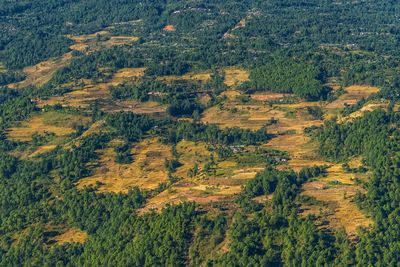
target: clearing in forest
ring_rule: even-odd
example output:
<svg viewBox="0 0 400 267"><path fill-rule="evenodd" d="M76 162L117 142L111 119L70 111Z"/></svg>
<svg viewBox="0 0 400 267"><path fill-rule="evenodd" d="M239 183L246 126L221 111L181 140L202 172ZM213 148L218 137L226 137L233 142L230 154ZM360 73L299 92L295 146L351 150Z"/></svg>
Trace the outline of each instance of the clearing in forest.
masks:
<svg viewBox="0 0 400 267"><path fill-rule="evenodd" d="M299 171L304 167L321 166L327 166L327 175L306 182L303 186L301 195L310 197L322 203L319 205L311 204L302 205L301 215L314 215L319 216L328 221L328 226L336 229L344 227L349 236L355 236L357 227L367 227L372 224L372 220L360 211L353 199L357 191L364 191L355 181L368 178L366 174L358 174L345 172L340 164L333 164L323 160L318 157L316 152L317 144L301 134L296 134L292 135L288 134L279 136L271 140L267 145L269 147L282 150L289 152L291 158L278 168L290 168Z"/></svg>
<svg viewBox="0 0 400 267"><path fill-rule="evenodd" d="M234 127L256 130L266 126L269 133L277 134L289 131L302 132L305 128L316 125L320 125L324 122L318 118L313 117L308 108L319 108L319 103L310 102L291 104L268 105L262 101L258 101L247 95L242 95L236 91L232 91L228 94L220 94L229 97L223 104L209 108L203 113L202 120L204 122L218 125L223 128ZM267 93L262 96L267 97ZM276 94L271 93L273 97Z"/></svg>
<svg viewBox="0 0 400 267"><path fill-rule="evenodd" d="M115 46L124 45L128 45L136 43L140 38L133 36L112 36L109 31L103 30L105 31L100 31L92 34L75 36L73 35L67 35L67 37L75 42L70 48L70 49L82 52L92 53L91 52L97 51L102 48L109 48Z"/></svg>
<svg viewBox="0 0 400 267"><path fill-rule="evenodd" d="M86 241L88 237L87 233L79 229L75 228L71 228L66 230L65 230L60 234L49 239L49 241L51 241L55 242L60 245L63 245L67 243L75 243L84 244Z"/></svg>
<svg viewBox="0 0 400 267"><path fill-rule="evenodd" d="M257 130L268 124L266 123L272 119L284 118L284 113L276 109L271 108L266 106L258 105L244 105L239 103L235 104L226 103L224 106L215 106L208 109L204 112L202 118L202 122L206 123L215 124L223 128L239 127L241 128L248 129Z"/></svg>
<svg viewBox="0 0 400 267"><path fill-rule="evenodd" d="M228 31L223 35L223 38L227 39L229 38L233 38L236 36L233 33L234 31L245 27L246 25L246 18L243 18L245 19L240 20L235 27Z"/></svg>
<svg viewBox="0 0 400 267"><path fill-rule="evenodd" d="M338 121L339 123L343 123L352 121L357 118L362 117L364 113L369 112L371 112L378 109L386 109L389 105L389 103L387 102L372 102L365 104L363 107L347 116L343 117L344 116L338 117Z"/></svg>
<svg viewBox="0 0 400 267"><path fill-rule="evenodd" d="M26 75L26 79L20 82L8 85L8 87L15 89L20 88L24 88L28 86L42 86L48 82L58 70L68 65L73 57L71 52L69 52L60 57L41 62L35 65L24 68L23 71ZM98 41L97 38L102 36L106 36L110 33L106 31L102 31L94 34L78 36L67 36L76 42L75 44L70 47L73 50L82 51L94 51L104 47L111 47L113 46L131 44L137 42L139 38L131 36L111 36L103 41Z"/></svg>
<svg viewBox="0 0 400 267"><path fill-rule="evenodd" d="M110 112L132 112L138 114L148 114L165 113L167 108L167 105L161 104L157 102L153 101L142 102L135 100L126 100L124 101L115 101L103 104L101 108L103 111Z"/></svg>
<svg viewBox="0 0 400 267"><path fill-rule="evenodd" d="M20 82L8 85L8 87L14 89L23 88L29 86L38 86L38 87L42 86L48 82L58 70L68 65L72 58L72 53L67 53L62 56L58 58L52 59L39 63L36 65L24 68L23 71L26 76L25 80Z"/></svg>
<svg viewBox="0 0 400 267"><path fill-rule="evenodd" d="M168 173L165 166L165 159L172 159L171 147L160 143L156 138L146 139L134 145L131 150L133 161L128 164L121 164L116 162L116 153L113 149L120 143L116 140L110 143L108 148L98 151L100 157L99 161L95 165L95 170L92 176L80 180L77 184L79 189L89 186L98 186L98 192L104 192L125 193L134 187L138 187L142 189L153 189L157 188L159 184L168 181Z"/></svg>
<svg viewBox="0 0 400 267"><path fill-rule="evenodd" d="M327 175L320 178L318 180L306 182L303 187L302 195L311 197L323 203L323 205L314 205L314 211L310 211L311 207L304 208L307 215L312 214L318 216L322 216L323 219L327 219L329 227L336 228L344 227L349 236L354 236L358 227L368 227L372 224L372 220L363 213L362 213L353 199L358 191L366 191L356 184L357 179L362 180L367 178L368 174L356 173L351 173L345 172L340 164L335 164L327 169Z"/></svg>
<svg viewBox="0 0 400 267"><path fill-rule="evenodd" d="M322 124L322 120L303 119L309 115L302 113L308 107L321 107L320 103L316 105L311 105L307 102L302 103L278 105L281 110L285 110L289 115L284 119L280 119L278 123L268 128L269 132L274 131L279 134L268 142L265 146L275 149L288 152L290 156L289 160L281 164L278 168L283 169L289 168L299 172L303 167L323 166L327 166L327 174L307 182L303 186L301 195L310 197L320 204L302 204L301 214L304 216L312 214L325 221L320 225L324 227L339 228L343 227L349 236L355 236L357 227L367 227L372 224L372 220L359 210L353 199L357 191L363 191L362 187L357 183L357 179L367 179L367 174L359 174L345 172L340 164L334 164L321 159L318 155L318 143L312 140L304 134L304 128L315 125L318 126ZM299 122L290 123L288 120L290 117L297 118ZM360 160L353 160L354 165L360 164ZM282 129L287 129L286 133Z"/></svg>
<svg viewBox="0 0 400 267"><path fill-rule="evenodd" d="M122 68L124 69L119 69L115 74L112 80L112 82L117 83L121 83L133 80L135 81L135 80L139 79L144 76L146 68Z"/></svg>
<svg viewBox="0 0 400 267"><path fill-rule="evenodd" d="M234 27L226 32L223 36L224 39L235 38L234 32L239 29L245 28L247 24L253 17L258 16L261 14L259 11L253 10L249 10L245 18L241 19Z"/></svg>
<svg viewBox="0 0 400 267"><path fill-rule="evenodd" d="M214 202L231 201L234 196L240 193L244 184L255 177L256 173L264 169L264 163L247 165L234 158L225 160L219 160L216 153L208 151L207 144L201 142L182 141L177 144L176 148L179 155L179 161L182 165L172 174L180 179L180 180L161 193L149 199L145 208L140 212L144 212L153 209L160 210L168 204L175 204L187 201L193 201L202 204L209 204Z"/></svg>
<svg viewBox="0 0 400 267"><path fill-rule="evenodd" d="M225 78L224 82L226 86L232 87L237 86L243 83L244 82L249 81L250 74L249 73L247 70L237 67L227 67L229 68L224 68L224 74Z"/></svg>
<svg viewBox="0 0 400 267"><path fill-rule="evenodd" d="M41 99L37 101L37 106L42 107L46 105L52 105L59 104L63 106L79 107L84 108L89 107L91 103L97 100L101 102L111 102L109 106L113 106L117 107L119 105L112 102L111 96L109 88L113 86L117 86L126 82L131 82L139 80L144 74L145 68L125 68L117 71L109 82L95 83L92 80L82 79L71 84L72 91L61 96L57 96ZM123 103L119 103L123 107L119 110L125 110L127 107Z"/></svg>
<svg viewBox="0 0 400 267"><path fill-rule="evenodd" d="M59 104L65 107L69 106L71 107L84 108L89 107L91 103L97 100L101 100L112 99L109 90L109 84L105 83L92 84L84 85L81 89L75 88L75 90L71 92L65 94L61 96L56 96L48 98L37 100L37 107L42 107L46 105L54 105Z"/></svg>
<svg viewBox="0 0 400 267"><path fill-rule="evenodd" d="M79 125L86 126L90 123L90 119L86 117L78 115L67 114L59 112L55 112L46 112L34 115L28 120L21 122L19 126L11 128L7 130L7 136L12 140L28 142L28 141L32 141L34 136L37 134L40 145L35 144L32 147L26 148L22 151L14 151L13 154L18 157L24 159L28 159L33 158L54 150L57 146L65 143L67 136L75 132L75 127Z"/></svg>
<svg viewBox="0 0 400 267"><path fill-rule="evenodd" d="M334 101L330 103L325 107L328 109L338 109L346 107L346 105L353 105L357 103L360 99L366 98L373 94L378 93L380 89L377 87L370 86L364 85L355 85L344 88L345 92L343 95L339 96L339 98Z"/></svg>
<svg viewBox="0 0 400 267"><path fill-rule="evenodd" d="M211 75L212 75L211 71L205 71L203 72L190 72L181 76L176 76L172 75L170 76L161 76L157 77L157 80L168 82L179 81L199 81L205 83L211 80Z"/></svg>
<svg viewBox="0 0 400 267"><path fill-rule="evenodd" d="M354 202L354 197L357 191L365 191L357 181L369 178L367 174L346 172L340 164L336 164L323 160L318 154L318 143L304 134L305 128L313 126L321 126L324 122L324 115L334 110L338 112L343 108L346 101L351 100L353 105L361 99L377 92L379 88L366 86L350 86L340 98L332 103L316 102L307 102L285 103L278 100L285 98L283 94L267 93L248 95L243 94L238 91L229 91L222 93L226 98L224 102L205 111L202 118L202 122L216 124L223 128L237 126L242 128L257 129L266 126L267 132L277 135L261 147L288 152L290 158L281 162L277 169L292 169L299 172L304 167L327 166L327 174L308 181L303 186L302 196L312 197L320 205L301 203L303 216L312 214L326 221L324 227L338 228L344 227L349 236L355 236L357 227L367 227L372 224L372 220L362 213ZM387 103L380 103L370 102L362 108L348 117L346 121L357 117L368 111L387 106ZM360 167L361 161L353 159L350 164ZM276 104L268 104L270 100L277 101Z"/></svg>
<svg viewBox="0 0 400 267"><path fill-rule="evenodd" d="M83 116L77 115L67 114L59 112L44 112L39 114L34 115L29 119L20 123L19 127L14 127L7 130L7 136L13 140L22 141L28 141L32 140L32 136L36 134L42 135L49 134L53 134L57 137L64 137L74 132L74 127L78 125L85 125L89 122L89 118Z"/></svg>
<svg viewBox="0 0 400 267"><path fill-rule="evenodd" d="M291 94L276 93L270 92L265 92L263 93L255 93L250 95L250 98L257 101L275 101L280 100L286 97L292 97L295 95Z"/></svg>

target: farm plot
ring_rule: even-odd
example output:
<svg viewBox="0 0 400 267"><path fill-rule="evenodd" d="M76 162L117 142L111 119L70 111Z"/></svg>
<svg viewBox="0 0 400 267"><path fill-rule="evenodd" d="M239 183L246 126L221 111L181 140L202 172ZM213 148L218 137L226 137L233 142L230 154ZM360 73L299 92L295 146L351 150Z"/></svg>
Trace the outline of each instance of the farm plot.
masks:
<svg viewBox="0 0 400 267"><path fill-rule="evenodd" d="M273 108L260 104L241 104L235 101L233 102L227 102L222 106L215 106L210 108L205 111L202 117L202 122L206 123L215 124L222 128L237 127L248 129L256 130L266 126L269 121L284 117L284 112L282 112L277 109Z"/></svg>
<svg viewBox="0 0 400 267"><path fill-rule="evenodd" d="M264 146L280 150L287 151L291 158L278 167L281 169L290 168L299 171L303 168L317 166L327 166L327 175L317 178L305 183L303 186L301 195L311 197L317 201L321 202L322 206L314 205L303 205L300 213L304 216L312 214L318 216L323 216L327 221L328 225L323 227L338 228L344 227L349 236L355 236L357 227L367 227L372 223L371 219L361 212L353 200L356 192L364 190L356 184L356 179L366 179L366 174L360 174L346 173L340 164L333 164L319 158L317 152L317 143L312 141L302 133L288 134L278 135ZM360 164L358 160L353 160L352 165Z"/></svg>
<svg viewBox="0 0 400 267"><path fill-rule="evenodd" d="M110 81L102 83L94 83L90 80L85 80L83 79L71 85L74 90L61 96L56 96L45 99L41 99L37 101L37 106L42 107L46 105L52 105L59 104L63 106L79 107L84 108L89 107L91 103L97 100L103 103L112 102L111 95L109 89L112 86L117 86L126 82L131 82L139 80L144 74L145 68L126 68L118 70L113 77ZM123 106L120 110L124 109L128 106L128 102L125 106L123 102L119 104ZM118 104L114 106L118 107Z"/></svg>
<svg viewBox="0 0 400 267"><path fill-rule="evenodd" d="M128 164L120 164L115 162L116 156L114 149L117 144L118 146L118 141L111 142L108 147L103 150L98 151L100 159L95 165L95 170L92 176L82 179L77 183L77 187L81 189L88 186L98 186L98 192L104 192L125 193L134 187L138 187L142 189L153 189L157 188L159 184L168 181L168 173L164 163L166 159L172 159L171 148L167 145L162 144L156 139L145 139L133 147L131 152L133 158L133 162Z"/></svg>
<svg viewBox="0 0 400 267"><path fill-rule="evenodd" d="M371 112L378 109L385 109L388 107L389 103L381 102L369 102L371 103L366 103L362 108L354 112L347 116L343 117L342 116L338 117L338 121L339 123L343 123L352 121L357 118L362 117L364 113L369 112Z"/></svg>
<svg viewBox="0 0 400 267"><path fill-rule="evenodd" d="M329 118L336 115L340 109L344 108L349 105L353 105L362 99L368 97L373 94L378 93L380 89L377 87L368 86L364 85L355 85L344 88L345 93L339 97L339 98L332 102L327 104L325 108L326 117Z"/></svg>
<svg viewBox="0 0 400 267"><path fill-rule="evenodd" d="M26 79L20 82L13 84L8 85L9 88L16 89L23 88L29 86L35 86L39 87L42 86L48 82L58 70L68 65L72 58L72 53L66 53L61 57L42 62L36 65L24 68L23 71L26 75Z"/></svg>
<svg viewBox="0 0 400 267"><path fill-rule="evenodd" d="M253 164L250 166L240 164L233 159L223 160L219 160L216 154L208 150L206 144L202 142L181 141L177 145L177 151L180 156L178 161L182 164L173 175L181 180L161 193L155 196L149 200L142 212L148 211L152 209L160 210L168 204L172 204L181 203L187 201L193 201L205 205L216 202L231 201L235 195L240 193L244 184L255 177L256 173L264 169L264 164ZM197 168L196 172L192 171Z"/></svg>
<svg viewBox="0 0 400 267"><path fill-rule="evenodd" d="M82 52L90 53L98 50L104 48L109 48L114 46L125 45L130 45L136 43L140 38L133 36L112 36L110 32L106 30L103 31L100 31L92 34L75 36L73 35L67 35L67 37L76 43L69 47L70 49Z"/></svg>
<svg viewBox="0 0 400 267"><path fill-rule="evenodd" d="M328 221L328 227L335 228L344 227L348 235L352 236L356 235L357 229L359 227L368 227L372 225L372 220L363 213L360 210L354 201L354 197L358 191L364 191L361 187L355 184L356 179L365 179L366 174L362 174L346 173L341 166L335 164L327 169L327 175L315 181L311 181L304 184L302 195L308 196L324 203L324 210L322 216L326 217ZM308 211L308 214L320 215L315 207L313 211Z"/></svg>
<svg viewBox="0 0 400 267"><path fill-rule="evenodd" d="M19 126L8 129L6 134L9 139L17 141L27 142L31 141L35 138L40 141L40 145L35 145L23 151L14 151L15 155L21 158L33 158L54 150L57 146L66 142L69 135L75 132L75 127L79 125L86 126L90 123L89 118L78 115L67 114L59 112L46 112L44 113L37 114L25 121L21 122Z"/></svg>
<svg viewBox="0 0 400 267"><path fill-rule="evenodd" d="M224 69L224 74L225 78L224 82L226 86L233 87L238 86L244 82L249 81L249 79L250 75L248 71L244 69L236 67L229 67Z"/></svg>
<svg viewBox="0 0 400 267"><path fill-rule="evenodd" d="M211 75L212 75L211 71L206 71L202 72L192 72L185 74L181 76L163 76L157 77L157 80L166 82L181 81L198 81L204 83L205 83L211 80Z"/></svg>
<svg viewBox="0 0 400 267"><path fill-rule="evenodd" d="M269 133L278 134L284 133L290 131L301 133L305 128L316 125L321 125L323 121L315 118L309 114L308 108L320 107L320 103L309 102L294 104L282 104L267 105L262 101L252 100L246 103L239 100L242 95L236 91L230 91L224 94L228 99L221 105L215 106L206 110L203 114L202 121L205 123L215 124L223 128L234 127L256 130L266 126ZM264 93L264 98L268 95Z"/></svg>
<svg viewBox="0 0 400 267"><path fill-rule="evenodd" d="M76 115L67 114L59 112L43 112L45 113L36 114L26 121L21 122L19 126L11 128L7 130L7 136L11 139L19 141L31 141L33 135L37 134L41 135L46 134L53 134L57 137L64 137L74 132L74 127L78 125L87 125L89 121L87 117Z"/></svg>

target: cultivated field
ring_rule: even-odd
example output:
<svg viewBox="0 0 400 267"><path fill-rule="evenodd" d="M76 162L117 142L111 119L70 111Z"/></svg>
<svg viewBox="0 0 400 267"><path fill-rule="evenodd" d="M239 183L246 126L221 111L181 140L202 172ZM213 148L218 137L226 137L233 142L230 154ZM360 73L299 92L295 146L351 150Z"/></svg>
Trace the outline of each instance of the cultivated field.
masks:
<svg viewBox="0 0 400 267"><path fill-rule="evenodd" d="M240 93L236 91L222 93L229 98L221 105L212 107L206 110L203 114L202 121L206 123L216 124L223 128L236 127L255 130L266 126L269 133L279 134L289 131L293 131L301 133L305 128L316 125L321 125L324 121L315 119L307 112L307 107L317 107L321 104L314 102L307 102L295 104L290 104L268 105L261 101L253 99L249 102L243 102L239 100ZM269 94L263 94L264 99ZM277 96L273 92L272 97Z"/></svg>
<svg viewBox="0 0 400 267"><path fill-rule="evenodd" d="M366 98L371 95L379 92L380 89L377 87L368 86L364 85L355 85L344 88L345 92L345 93L338 98L338 99L326 105L326 109L339 109L343 108L347 105L353 105L363 98Z"/></svg>
<svg viewBox="0 0 400 267"><path fill-rule="evenodd" d="M222 93L223 102L206 110L202 115L201 122L215 124L222 128L237 127L255 130L265 127L268 133L277 135L261 147L289 152L290 158L277 167L281 169L291 168L299 172L303 167L318 166L328 166L326 175L305 183L301 195L311 197L321 204L309 205L302 204L302 216L313 214L328 222L322 227L344 228L350 236L355 235L357 226L370 226L371 220L362 213L353 201L354 196L358 190L363 190L355 181L359 179L368 179L367 175L346 173L340 165L325 161L318 157L317 149L318 144L303 134L307 127L323 125L324 120L312 113L312 110L319 110L325 119L337 115L341 109L379 91L377 87L361 86L352 86L345 88L345 93L332 103L316 102L296 102L292 104L283 104L285 99L293 95L263 92L249 95L233 89L249 79L249 71L236 67L224 68L225 84L232 89ZM220 160L206 143L181 141L176 147L181 165L172 175L179 179L162 192L150 198L142 212L154 209L159 210L169 204L191 201L206 205L215 202L229 203L242 191L242 186L264 168L264 164L243 163L241 156L237 153L227 160ZM172 159L172 146L161 144L156 138L143 140L132 147L133 162L128 164L119 164L115 162L116 154L114 150L119 141L115 139L104 149L98 151L100 160L89 165L95 169L93 175L79 181L76 186L81 189L87 186L95 186L99 192L125 193L135 186L144 189L155 189L162 183L169 183L168 174L164 163L165 159ZM128 82L135 82L145 75L145 68L128 68L118 70L109 81L98 83L88 80L83 80L70 84L73 91L61 96L38 100L38 106L60 104L64 106L87 108L94 101L99 101L101 109L108 112L127 111L144 114L165 112L167 107L156 102L116 101L111 99L109 88ZM9 138L22 141L29 141L35 133L54 133L56 140L63 139L72 132L75 124L85 119L72 116L49 120L51 116L44 113L35 116L18 127L10 129L7 134ZM122 37L114 38L110 36L105 41L97 41L102 37L109 36L109 32L102 32L94 35L71 37L76 43L75 49L97 49L99 42L103 42L100 46L115 45L135 41ZM189 73L181 76L166 76L156 78L164 82L183 81L197 81L205 83L211 80L211 71ZM364 107L344 118L339 117L338 121L344 123L360 116L365 112L387 107L387 103L375 102L368 102ZM34 157L54 149L61 141L52 141L30 152L29 157ZM73 230L59 235L57 242L64 240L80 240L65 236L76 236ZM53 73L48 72L46 80L37 81L32 74L24 82L39 84L50 79ZM89 128L84 136L100 130L104 124L100 123ZM199 94L199 101L206 105L211 97ZM247 147L243 153L250 155L254 152L254 148ZM55 67L49 63L40 67L48 70ZM353 166L362 164L360 159L352 159ZM79 140L63 144L67 147L73 143L79 144ZM52 62L61 66L68 62ZM267 202L272 196L258 200ZM279 104L272 104L268 101L274 101Z"/></svg>
<svg viewBox="0 0 400 267"><path fill-rule="evenodd" d="M58 70L68 65L72 57L72 53L65 53L62 57L48 60L40 63L34 66L26 67L23 71L26 75L26 79L20 82L13 84L8 85L9 88L17 89L18 88L24 88L28 86L36 86L40 87L47 83Z"/></svg>
<svg viewBox="0 0 400 267"><path fill-rule="evenodd" d="M109 48L114 46L123 45L130 45L136 43L140 38L133 36L112 36L109 31L104 30L104 31L97 32L92 34L75 36L71 35L66 36L75 42L69 49L76 50L82 52L90 53L99 50L103 48Z"/></svg>
<svg viewBox="0 0 400 267"><path fill-rule="evenodd" d="M224 71L225 80L224 82L227 86L232 87L237 86L244 82L248 81L250 75L248 71L241 68L235 67L228 67L230 68L225 68Z"/></svg>
<svg viewBox="0 0 400 267"><path fill-rule="evenodd" d="M56 96L45 99L41 99L37 101L38 108L47 105L61 104L63 106L68 106L82 108L90 107L90 104L97 100L101 102L100 104L107 104L103 102L109 102L108 106L112 108L112 110L118 110L118 105L122 107L119 110L124 110L130 106L127 101L126 106L123 101L116 104L112 101L109 88L113 86L117 86L126 82L131 82L139 80L144 74L145 68L125 68L117 71L109 82L95 83L93 81L84 79L71 84L73 91L60 96Z"/></svg>
<svg viewBox="0 0 400 267"><path fill-rule="evenodd" d="M39 139L44 139L40 145L34 145L21 151L14 151L13 154L22 159L30 159L51 151L55 149L57 145L61 145L68 141L68 135L69 135L75 132L74 127L78 125L88 126L90 122L89 118L82 116L50 111L52 112L45 112L37 114L25 121L21 122L19 126L8 129L6 133L8 138L12 140L27 142L32 141L34 136L39 136Z"/></svg>
<svg viewBox="0 0 400 267"><path fill-rule="evenodd" d="M219 160L216 154L209 151L205 143L199 142L182 141L177 144L177 151L180 155L179 160L182 164L173 175L181 180L163 192L150 199L141 213L153 209L160 210L168 204L174 204L186 201L192 201L206 205L216 202L232 201L234 196L240 193L244 184L255 177L256 173L264 169L264 164L254 164L248 165L239 164L239 160L235 158L224 160ZM203 168L209 162L213 156L216 163L207 171ZM192 177L188 175L188 171L192 170L197 163L198 167L198 173Z"/></svg>
<svg viewBox="0 0 400 267"><path fill-rule="evenodd" d="M365 105L360 109L356 111L345 117L338 117L338 122L342 123L349 122L357 118L362 117L365 112L371 112L377 109L385 109L388 107L389 103L385 102L370 102Z"/></svg>
<svg viewBox="0 0 400 267"><path fill-rule="evenodd" d="M164 161L172 158L171 149L169 146L162 144L156 139L146 139L133 146L131 151L133 158L133 162L129 164L120 164L115 162L116 154L113 148L120 143L116 140L110 143L108 148L98 151L100 158L98 162L94 163L95 171L93 175L83 179L78 182L77 186L81 189L87 186L99 186L98 191L103 192L125 193L135 186L144 189L153 189L157 188L159 184L168 181L168 174L165 166Z"/></svg>
<svg viewBox="0 0 400 267"><path fill-rule="evenodd" d="M181 76L172 76L174 75L168 76L161 76L157 77L157 80L168 82L179 81L199 81L205 83L211 80L211 75L213 74L209 71L206 71L202 72L192 72L185 74Z"/></svg>
<svg viewBox="0 0 400 267"><path fill-rule="evenodd" d="M57 112L45 112L33 116L26 121L21 122L19 126L11 128L7 130L7 136L13 140L22 141L28 141L32 140L32 136L36 134L42 135L47 134L53 134L57 137L64 137L74 132L73 126L78 125L84 125L88 123L89 119L85 117L78 115L73 115Z"/></svg>

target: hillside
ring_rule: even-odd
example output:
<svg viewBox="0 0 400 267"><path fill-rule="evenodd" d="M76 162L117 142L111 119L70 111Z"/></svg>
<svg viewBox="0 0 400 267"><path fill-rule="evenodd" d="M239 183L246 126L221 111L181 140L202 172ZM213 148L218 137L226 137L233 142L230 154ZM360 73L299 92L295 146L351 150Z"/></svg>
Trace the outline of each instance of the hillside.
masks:
<svg viewBox="0 0 400 267"><path fill-rule="evenodd" d="M397 12L400 6L396 1L252 0L237 1L81 0L48 1L8 0L0 4L0 266L397 266L400 261L399 189L400 91L400 23Z"/></svg>

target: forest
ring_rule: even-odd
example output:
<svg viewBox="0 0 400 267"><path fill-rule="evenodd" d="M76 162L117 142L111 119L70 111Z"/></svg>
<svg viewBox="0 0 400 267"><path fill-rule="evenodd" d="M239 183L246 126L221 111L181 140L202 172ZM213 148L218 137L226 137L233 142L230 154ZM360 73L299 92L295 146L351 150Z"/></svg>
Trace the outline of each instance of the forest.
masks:
<svg viewBox="0 0 400 267"><path fill-rule="evenodd" d="M398 18L400 3L396 1L256 0L171 1L103 0L9 0L0 2L0 266L398 266L400 262L400 186L399 182L400 140L400 22Z"/></svg>

